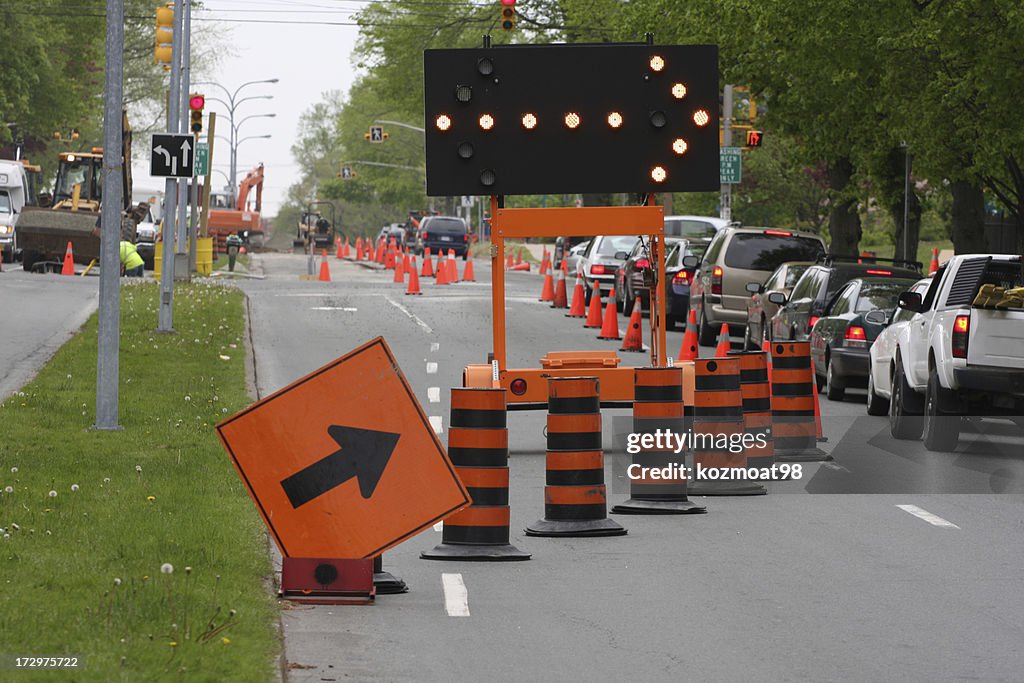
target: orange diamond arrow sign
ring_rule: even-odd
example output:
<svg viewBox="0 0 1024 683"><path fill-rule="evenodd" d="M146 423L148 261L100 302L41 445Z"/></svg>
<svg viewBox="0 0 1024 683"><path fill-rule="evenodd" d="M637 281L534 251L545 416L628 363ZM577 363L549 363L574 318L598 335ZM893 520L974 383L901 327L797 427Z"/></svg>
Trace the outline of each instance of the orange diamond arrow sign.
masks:
<svg viewBox="0 0 1024 683"><path fill-rule="evenodd" d="M216 426L218 434L284 557L372 558L469 504L470 498L384 340L379 337L249 407Z"/></svg>

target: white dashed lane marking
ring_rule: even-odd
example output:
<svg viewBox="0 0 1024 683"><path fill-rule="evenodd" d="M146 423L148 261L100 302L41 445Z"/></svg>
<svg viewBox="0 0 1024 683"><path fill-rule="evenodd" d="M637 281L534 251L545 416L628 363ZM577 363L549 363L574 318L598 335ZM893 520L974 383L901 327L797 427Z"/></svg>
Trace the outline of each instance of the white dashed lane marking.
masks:
<svg viewBox="0 0 1024 683"><path fill-rule="evenodd" d="M438 351L440 346L439 343L435 342L430 344L430 351L432 352L436 352Z"/></svg>
<svg viewBox="0 0 1024 683"><path fill-rule="evenodd" d="M956 529L960 529L960 527L915 505L897 505L896 507L933 525L944 528Z"/></svg>
<svg viewBox="0 0 1024 683"><path fill-rule="evenodd" d="M438 362L426 362L426 374L436 374L438 370Z"/></svg>
<svg viewBox="0 0 1024 683"><path fill-rule="evenodd" d="M463 581L462 575L457 573L445 573L441 575L445 598L445 608L448 615L454 617L466 617L470 616L468 605L468 591Z"/></svg>
<svg viewBox="0 0 1024 683"><path fill-rule="evenodd" d="M414 314L409 311L405 306L394 300L389 297L385 297L388 302L397 308L412 320L428 334L432 333L432 329L424 321Z"/></svg>
<svg viewBox="0 0 1024 683"><path fill-rule="evenodd" d="M441 416L429 416L428 420L436 434L440 435L443 431L443 424Z"/></svg>
<svg viewBox="0 0 1024 683"><path fill-rule="evenodd" d="M440 403L440 387L430 387L427 389L428 401L431 403Z"/></svg>

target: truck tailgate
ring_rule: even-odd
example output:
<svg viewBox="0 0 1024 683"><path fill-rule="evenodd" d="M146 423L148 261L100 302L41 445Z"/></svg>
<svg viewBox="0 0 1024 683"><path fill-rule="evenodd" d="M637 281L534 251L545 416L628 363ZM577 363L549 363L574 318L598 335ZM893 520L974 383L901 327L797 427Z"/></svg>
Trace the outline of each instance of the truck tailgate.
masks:
<svg viewBox="0 0 1024 683"><path fill-rule="evenodd" d="M1024 369L1024 309L995 309L971 308L970 338L968 343L967 364L1008 368Z"/></svg>

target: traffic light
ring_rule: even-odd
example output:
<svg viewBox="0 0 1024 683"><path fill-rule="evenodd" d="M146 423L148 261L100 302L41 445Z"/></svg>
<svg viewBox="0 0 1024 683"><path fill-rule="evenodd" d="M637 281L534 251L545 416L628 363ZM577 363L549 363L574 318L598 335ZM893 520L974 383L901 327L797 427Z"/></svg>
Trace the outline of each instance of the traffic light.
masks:
<svg viewBox="0 0 1024 683"><path fill-rule="evenodd" d="M189 98L190 117L191 123L190 129L193 133L197 134L201 132L203 127L203 111L205 104L205 97L201 94L191 94Z"/></svg>
<svg viewBox="0 0 1024 683"><path fill-rule="evenodd" d="M761 147L763 140L763 131L757 130L748 130L746 133L746 146L751 147Z"/></svg>
<svg viewBox="0 0 1024 683"><path fill-rule="evenodd" d="M501 26L503 30L509 32L514 30L516 19L516 0L501 0Z"/></svg>
<svg viewBox="0 0 1024 683"><path fill-rule="evenodd" d="M154 63L169 66L172 60L172 49L174 18L173 6L170 4L156 8L156 22L154 56Z"/></svg>

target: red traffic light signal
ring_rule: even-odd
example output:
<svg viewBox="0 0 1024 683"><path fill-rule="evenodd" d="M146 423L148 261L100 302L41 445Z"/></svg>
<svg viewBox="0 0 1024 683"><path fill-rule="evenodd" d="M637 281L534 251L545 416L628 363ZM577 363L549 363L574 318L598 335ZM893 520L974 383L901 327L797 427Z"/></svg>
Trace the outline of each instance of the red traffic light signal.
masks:
<svg viewBox="0 0 1024 683"><path fill-rule="evenodd" d="M746 133L746 146L751 147L761 147L763 140L763 131L757 130L748 130Z"/></svg>
<svg viewBox="0 0 1024 683"><path fill-rule="evenodd" d="M200 94L194 94L190 96L189 102L189 106L191 110L202 110L205 105L205 97Z"/></svg>
<svg viewBox="0 0 1024 683"><path fill-rule="evenodd" d="M516 4L516 0L501 0L501 26L504 31L511 31L515 28L516 14L515 6Z"/></svg>

